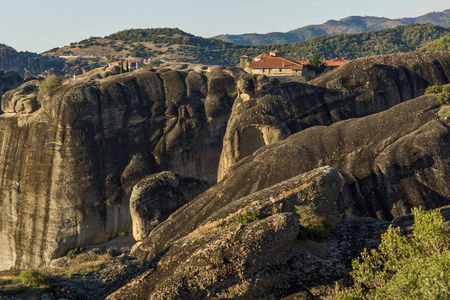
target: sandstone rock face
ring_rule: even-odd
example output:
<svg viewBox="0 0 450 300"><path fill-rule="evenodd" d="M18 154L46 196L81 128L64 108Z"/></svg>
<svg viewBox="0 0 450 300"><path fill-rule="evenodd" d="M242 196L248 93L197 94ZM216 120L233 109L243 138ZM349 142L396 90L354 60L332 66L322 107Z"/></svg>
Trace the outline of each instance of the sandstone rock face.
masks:
<svg viewBox="0 0 450 300"><path fill-rule="evenodd" d="M17 107L23 90L31 87L27 85L10 93L2 106L8 113L0 116L0 164L1 168L0 193L0 236L4 242L0 246L0 270L40 266L65 253L67 249L83 245L102 242L122 232L131 231L131 219L129 201L133 186L147 175L164 170L171 170L186 175L204 178L211 182L215 181L223 136L232 103L236 96L234 78L223 71L218 70L208 73L208 78L201 75L170 71L159 75L149 71L134 72L96 80L93 85L89 80L76 86L66 83L44 96L39 110Z"/></svg>
<svg viewBox="0 0 450 300"><path fill-rule="evenodd" d="M169 171L163 172L151 175L143 179L134 186L130 200L130 211L133 224L132 227L134 237L136 241L141 241L160 223L169 217L176 210L209 188L209 186L206 181L192 177L182 176Z"/></svg>
<svg viewBox="0 0 450 300"><path fill-rule="evenodd" d="M311 85L291 82L283 83L271 89L269 84L265 84L262 76L243 75L237 82L238 97L234 104L224 140L218 173L218 180L222 179L231 165L265 145L281 140L292 134L316 125L329 125L341 120L365 116L385 110L407 100L423 95L425 88L429 85L438 85L448 83L450 79L450 53L406 53L357 59L310 82Z"/></svg>

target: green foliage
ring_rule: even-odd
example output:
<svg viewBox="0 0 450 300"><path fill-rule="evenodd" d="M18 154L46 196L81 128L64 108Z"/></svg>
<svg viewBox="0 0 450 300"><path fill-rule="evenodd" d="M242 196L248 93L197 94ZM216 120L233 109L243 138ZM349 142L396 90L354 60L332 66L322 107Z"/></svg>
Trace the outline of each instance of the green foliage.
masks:
<svg viewBox="0 0 450 300"><path fill-rule="evenodd" d="M81 247L79 248L75 248L68 251L66 255L69 259L75 259L79 254L83 253L84 249L85 248Z"/></svg>
<svg viewBox="0 0 450 300"><path fill-rule="evenodd" d="M324 242L329 241L331 237L335 231L334 226L323 217L318 215L313 207L309 206L296 206L296 212L299 217L300 229L298 234L297 239L302 240L310 240L318 242Z"/></svg>
<svg viewBox="0 0 450 300"><path fill-rule="evenodd" d="M437 94L436 97L435 104L441 106L450 104L450 84L447 84L442 86L438 86L436 85L427 87L425 91L425 94L430 94L432 93Z"/></svg>
<svg viewBox="0 0 450 300"><path fill-rule="evenodd" d="M351 273L354 283L353 287L340 291L336 290L335 299L449 299L450 295L450 234L445 229L444 220L439 211L431 211L425 212L419 209L413 209L415 221L413 228L413 235L409 237L400 234L400 229L391 227L382 236L381 243L378 248L369 251L365 249L361 256L352 262L353 271Z"/></svg>
<svg viewBox="0 0 450 300"><path fill-rule="evenodd" d="M52 75L48 77L43 81L39 84L39 93L43 93L44 94L61 85L62 83L61 79L55 75Z"/></svg>
<svg viewBox="0 0 450 300"><path fill-rule="evenodd" d="M436 95L435 105L436 104L440 106L445 105L446 105L450 104L450 92L446 91L443 91L443 92Z"/></svg>
<svg viewBox="0 0 450 300"><path fill-rule="evenodd" d="M330 223L328 221L324 220L319 226L315 225L305 228L307 227L300 226L299 235L298 233L297 239L302 240L310 240L318 242L326 242L330 240L332 236L335 232L334 226Z"/></svg>
<svg viewBox="0 0 450 300"><path fill-rule="evenodd" d="M19 279L24 286L33 287L44 287L48 285L50 280L49 281L49 276L38 270L34 269L26 269L28 270L21 271L21 272L18 276Z"/></svg>
<svg viewBox="0 0 450 300"><path fill-rule="evenodd" d="M318 53L314 53L310 58L308 63L307 68L315 71L316 75L321 73L325 70L326 66L326 64L322 62L322 60L319 54Z"/></svg>
<svg viewBox="0 0 450 300"><path fill-rule="evenodd" d="M258 211L250 211L245 214L237 216L235 220L235 225L242 224L246 225L254 221L260 220L268 217L272 215L268 213L262 213Z"/></svg>
<svg viewBox="0 0 450 300"><path fill-rule="evenodd" d="M434 86L428 86L425 91L425 94L437 93L441 93L442 91L442 86L432 85Z"/></svg>
<svg viewBox="0 0 450 300"><path fill-rule="evenodd" d="M61 85L62 83L61 79L55 75L51 75L39 84L39 91L37 95L37 101L40 105L41 104L42 98L45 94L51 91L55 88Z"/></svg>
<svg viewBox="0 0 450 300"><path fill-rule="evenodd" d="M426 44L422 47L421 46L420 51L450 51L450 34L448 34L438 39L432 41Z"/></svg>

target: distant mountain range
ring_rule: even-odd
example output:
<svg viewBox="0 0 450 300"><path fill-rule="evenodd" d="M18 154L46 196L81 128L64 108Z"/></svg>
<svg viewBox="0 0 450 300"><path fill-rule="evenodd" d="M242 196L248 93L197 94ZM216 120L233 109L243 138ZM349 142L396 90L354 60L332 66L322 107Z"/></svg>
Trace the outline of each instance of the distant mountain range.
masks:
<svg viewBox="0 0 450 300"><path fill-rule="evenodd" d="M326 58L343 58L350 59L373 55L415 51L434 51L448 49L448 35L450 35L450 27L428 24L415 24L361 33L349 34L324 35L308 39L301 42L277 44L268 44L256 46L238 45L219 40L197 37L175 28L133 29L121 31L105 37L93 37L59 48L51 49L40 55L35 53L25 52L18 52L9 46L0 44L0 70L12 70L17 72L22 76L37 75L42 73L71 76L78 75L97 67L107 65L108 61L136 58L141 59L151 59L153 63L160 61L168 62L174 64L195 64L232 66L238 64L240 55L245 55L252 58L262 53L277 49L282 52L284 57L295 60L308 58L315 52Z"/></svg>
<svg viewBox="0 0 450 300"><path fill-rule="evenodd" d="M388 19L390 18L366 16L365 17L357 16L351 16L338 21L334 20L330 20L320 25L311 25L292 30L286 33L280 32L275 32L264 34L258 34L254 33L248 34L232 35L226 34L216 36L212 38L232 43L242 45L252 45L275 44L291 43L303 41L313 37L325 35L333 35L347 33L358 33L393 28L406 25L429 23L445 27L450 26L450 8L442 12L433 12L414 18Z"/></svg>

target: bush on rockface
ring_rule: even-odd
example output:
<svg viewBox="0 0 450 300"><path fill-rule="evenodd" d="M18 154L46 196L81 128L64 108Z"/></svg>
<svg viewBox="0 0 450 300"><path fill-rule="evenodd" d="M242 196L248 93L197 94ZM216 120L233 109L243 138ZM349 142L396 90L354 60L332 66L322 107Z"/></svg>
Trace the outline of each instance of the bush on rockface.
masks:
<svg viewBox="0 0 450 300"><path fill-rule="evenodd" d="M82 253L83 253L84 249L85 248L81 247L79 248L75 248L68 251L66 256L70 259L74 259L79 255Z"/></svg>
<svg viewBox="0 0 450 300"><path fill-rule="evenodd" d="M248 224L255 221L263 219L270 216L271 214L266 213L262 213L258 211L250 211L246 213L238 216L237 216L235 220L235 225L243 224L244 225Z"/></svg>
<svg viewBox="0 0 450 300"><path fill-rule="evenodd" d="M425 91L425 94L432 94L432 93L436 94L436 99L435 104L441 106L450 104L450 84L445 84L447 85L438 86L436 85L427 87Z"/></svg>
<svg viewBox="0 0 450 300"><path fill-rule="evenodd" d="M296 212L299 217L299 221L300 225L299 232L296 239L303 240L310 240L318 242L326 242L330 240L335 231L334 226L322 216L317 215L313 207L309 206L296 206Z"/></svg>
<svg viewBox="0 0 450 300"><path fill-rule="evenodd" d="M351 274L355 286L340 291L336 290L335 299L450 299L450 233L445 229L444 220L439 211L431 211L425 212L419 209L412 209L415 221L413 228L413 235L409 237L400 234L400 228L391 227L382 236L381 243L378 248L369 251L365 249L361 256L352 262L353 270Z"/></svg>
<svg viewBox="0 0 450 300"><path fill-rule="evenodd" d="M55 75L52 75L48 77L43 81L39 84L39 91L37 96L37 100L40 105L41 101L41 100L44 95L55 88L63 84L60 78Z"/></svg>
<svg viewBox="0 0 450 300"><path fill-rule="evenodd" d="M36 269L26 269L28 270L21 271L21 272L18 276L19 279L24 286L33 287L45 287L49 285L50 280L49 276L42 272Z"/></svg>

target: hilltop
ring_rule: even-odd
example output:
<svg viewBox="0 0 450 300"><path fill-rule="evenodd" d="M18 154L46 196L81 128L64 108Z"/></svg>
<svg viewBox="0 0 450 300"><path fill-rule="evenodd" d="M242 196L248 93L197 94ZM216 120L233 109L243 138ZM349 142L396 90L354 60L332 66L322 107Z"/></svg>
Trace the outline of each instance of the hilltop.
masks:
<svg viewBox="0 0 450 300"><path fill-rule="evenodd" d="M218 40L199 37L185 32L177 28L154 28L150 29L136 29L124 30L105 37L91 37L76 43L71 43L71 45L52 49L43 53L43 55L48 57L57 56L89 56L104 57L110 60L114 60L127 57L142 58L151 58L154 60L170 61L180 63L190 63L219 64L228 65L232 62L237 61L241 51L248 48L244 46L236 45Z"/></svg>
<svg viewBox="0 0 450 300"><path fill-rule="evenodd" d="M290 43L303 41L316 36L342 34L347 33L351 34L393 28L400 26L415 24L421 24L428 23L445 27L450 26L450 9L440 12L433 12L417 17L410 18L392 19L382 17L366 16L352 16L344 18L340 20L330 20L322 24L316 25L310 25L292 30L288 32L274 32L263 34L249 33L251 34L230 35L226 34L213 37L215 39L242 45L254 45L273 44Z"/></svg>
<svg viewBox="0 0 450 300"><path fill-rule="evenodd" d="M236 45L218 40L201 38L175 28L141 29L133 29L121 31L105 37L92 37L64 47L52 49L42 54L47 57L72 56L102 57L112 61L127 57L134 58L149 58L154 61L159 60L175 63L188 63L212 65L217 64L232 66L238 64L240 55L245 55L253 57L261 53L277 49L283 52L286 57L292 59L302 59L317 51L327 58L340 57L351 59L373 55L415 51L427 43L450 33L450 29L430 24L414 24L406 26L399 26L395 28L354 34L344 34L315 37L302 42L287 44L279 44L255 46Z"/></svg>

